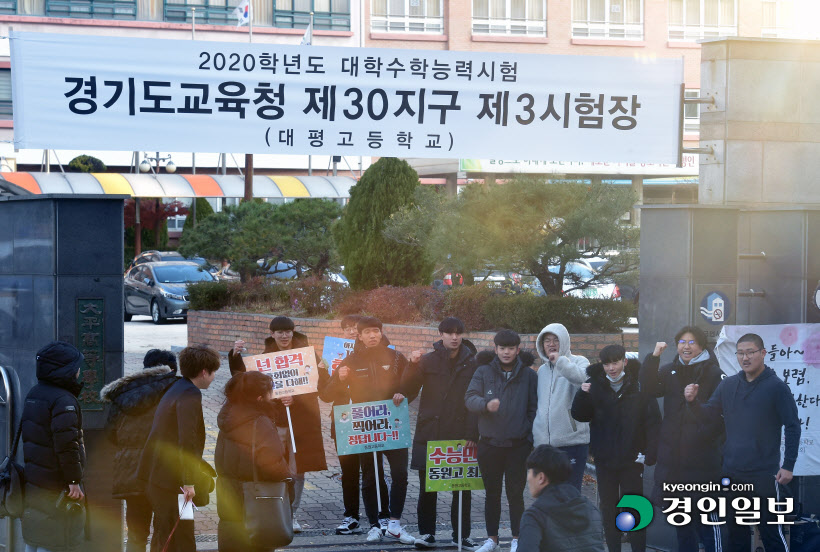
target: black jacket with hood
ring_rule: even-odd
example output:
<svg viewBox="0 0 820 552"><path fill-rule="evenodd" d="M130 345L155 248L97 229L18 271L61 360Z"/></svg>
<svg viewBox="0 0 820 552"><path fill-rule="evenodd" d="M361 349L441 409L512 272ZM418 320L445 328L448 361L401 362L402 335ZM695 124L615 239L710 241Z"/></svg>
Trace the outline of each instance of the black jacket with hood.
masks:
<svg viewBox="0 0 820 552"><path fill-rule="evenodd" d="M413 440L411 468L418 470L426 469L427 449L427 441L463 439L473 441L478 441L477 416L466 409L463 398L477 367L475 358L476 352L475 346L469 341L464 339L456 357L451 359L449 353L441 340L433 344L434 352L423 355L418 364L411 364L402 377L401 386L401 393L406 396L416 396L421 389L417 422Z"/></svg>
<svg viewBox="0 0 820 552"><path fill-rule="evenodd" d="M686 365L676 356L674 361L659 368L660 358L649 354L644 360L640 373L640 382L643 390L655 397L663 399L663 417L659 442L657 463L654 479L659 482L691 483L715 480L721 476L722 444L725 438L722 424L713 424L705 432L685 404L684 389L690 384L699 384L698 400L705 403L712 395L725 376L718 363L713 352L709 351L708 359Z"/></svg>
<svg viewBox="0 0 820 552"><path fill-rule="evenodd" d="M645 465L655 465L657 453L658 435L661 421L659 407L654 397L642 392L638 380L640 364L637 360L629 360L626 365L622 388L616 393L612 388L601 363L592 364L586 369L591 386L589 392L579 389L573 400L571 414L577 421L590 422L590 451L594 458L596 466L604 466L617 469L633 465L639 453L645 454Z"/></svg>
<svg viewBox="0 0 820 552"><path fill-rule="evenodd" d="M478 427L480 439L492 446L501 447L513 447L527 442L532 443L532 426L537 412L537 373L523 363L519 353L509 379L505 377L499 358L494 355L489 363L480 365L474 373L464 398L466 408L478 416ZM487 404L494 399L500 399L500 409L494 413L487 411Z"/></svg>
<svg viewBox="0 0 820 552"><path fill-rule="evenodd" d="M107 437L117 448L113 462L113 482L112 497L122 499L142 495L144 490L138 479L137 466L146 441L151 430L157 405L169 387L179 379L174 369L164 366L158 366L145 369L137 373L126 376L106 385L100 392L101 400L109 405L105 427Z"/></svg>
<svg viewBox="0 0 820 552"><path fill-rule="evenodd" d="M297 453L296 457L297 471L301 473L327 470L321 423L321 414L318 402L319 395L327 384L328 380L327 371L319 369L319 392L293 396L293 403L290 407L293 430ZM277 427L288 427L287 410L279 399L272 401L275 406L272 412ZM232 348L229 354L229 366L232 374L245 371L245 366L241 354L236 354ZM292 348L296 349L310 346L306 334L294 331L292 341ZM280 351L273 337L267 337L265 343L264 354Z"/></svg>
<svg viewBox="0 0 820 552"><path fill-rule="evenodd" d="M82 354L70 344L58 341L49 344L38 352L36 360L38 382L27 394L22 416L22 437L25 467L25 508L22 521L25 543L56 551L69 549L83 543L85 521L59 514L55 506L60 492L67 489L69 484L81 484L86 459L83 439L81 407L77 398L82 387L76 378L84 360Z"/></svg>
<svg viewBox="0 0 820 552"><path fill-rule="evenodd" d="M244 520L243 492L242 483L254 480L254 463L256 467L258 481L280 481L293 476L289 471L286 451L272 420L274 404L261 401L257 404L226 403L219 412L217 422L219 429L214 458L218 477L216 486L219 523L219 551L224 552L255 550L248 543ZM253 457L254 423L256 444L255 457Z"/></svg>
<svg viewBox="0 0 820 552"><path fill-rule="evenodd" d="M574 487L570 483L549 484L524 513L521 520L518 549L527 552L603 552L604 548L602 536L602 519L599 510Z"/></svg>

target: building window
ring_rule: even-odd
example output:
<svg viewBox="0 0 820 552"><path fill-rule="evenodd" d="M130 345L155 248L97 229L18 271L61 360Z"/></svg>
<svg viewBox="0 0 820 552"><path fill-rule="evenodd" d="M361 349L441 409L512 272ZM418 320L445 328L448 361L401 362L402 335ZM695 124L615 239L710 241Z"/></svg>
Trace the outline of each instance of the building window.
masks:
<svg viewBox="0 0 820 552"><path fill-rule="evenodd" d="M231 5L225 0L164 0L164 20L169 22L192 23L192 8L196 8L196 22L202 24L237 24L237 19L233 14L236 5Z"/></svg>
<svg viewBox="0 0 820 552"><path fill-rule="evenodd" d="M102 19L116 19L135 20L137 11L137 0L45 0L45 16Z"/></svg>
<svg viewBox="0 0 820 552"><path fill-rule="evenodd" d="M443 0L372 0L371 23L371 32L398 32L443 34Z"/></svg>
<svg viewBox="0 0 820 552"><path fill-rule="evenodd" d="M517 35L547 37L546 14L546 0L473 0L473 7L472 30L473 34Z"/></svg>
<svg viewBox="0 0 820 552"><path fill-rule="evenodd" d="M275 0L273 11L273 26L283 28L307 28L310 22L310 12L314 12L313 21L313 28L319 30L349 31L351 27L350 0Z"/></svg>
<svg viewBox="0 0 820 552"><path fill-rule="evenodd" d="M11 74L11 69L0 69L0 120L10 120L13 118L12 102Z"/></svg>
<svg viewBox="0 0 820 552"><path fill-rule="evenodd" d="M644 17L642 0L573 0L572 7L572 36L576 38L642 40L644 36Z"/></svg>
<svg viewBox="0 0 820 552"><path fill-rule="evenodd" d="M797 29L798 23L795 18L795 0L763 0L763 8L762 37L773 38L804 38L817 39L817 32L810 33L801 32ZM810 18L811 22L808 26L813 29L816 24L815 18Z"/></svg>
<svg viewBox="0 0 820 552"><path fill-rule="evenodd" d="M699 39L728 36L737 36L737 0L670 0L669 7L669 40L695 41Z"/></svg>
<svg viewBox="0 0 820 552"><path fill-rule="evenodd" d="M700 104L684 104L684 133L686 134L699 133L699 124ZM684 92L684 98L700 98L700 93L699 89L686 89Z"/></svg>
<svg viewBox="0 0 820 552"><path fill-rule="evenodd" d="M5 15L17 15L17 0L0 0L0 14Z"/></svg>

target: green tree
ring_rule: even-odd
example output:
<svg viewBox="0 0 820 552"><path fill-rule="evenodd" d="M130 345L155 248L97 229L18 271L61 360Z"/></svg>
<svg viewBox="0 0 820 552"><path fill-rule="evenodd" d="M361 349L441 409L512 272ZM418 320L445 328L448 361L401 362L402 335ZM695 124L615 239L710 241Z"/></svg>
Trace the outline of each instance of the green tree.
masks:
<svg viewBox="0 0 820 552"><path fill-rule="evenodd" d="M108 169L102 161L95 157L87 155L80 155L71 160L68 165L69 172L80 172L89 173L96 172L94 173L104 172Z"/></svg>
<svg viewBox="0 0 820 552"><path fill-rule="evenodd" d="M206 218L214 213L214 210L206 198L196 198L196 220L198 224ZM183 233L187 231L188 229L193 227L193 209L189 209L188 215L183 226Z"/></svg>
<svg viewBox="0 0 820 552"><path fill-rule="evenodd" d="M561 293L565 280L570 284L567 290L580 289L612 279L616 275L634 270L637 266L637 256L629 252L637 245L638 229L620 223L621 216L632 208L635 198L630 190L601 183L590 184L568 181L546 181L542 178L518 176L505 183L485 187L476 185L468 186L458 198L444 203L444 207L413 210L405 207L391 222L386 233L394 240L420 240L429 256L439 262L448 262L457 267L489 267L514 271L533 276L539 281L547 294L556 295ZM569 264L585 256L605 256L611 248L622 251L617 260L606 265L586 282L569 270ZM401 231L412 236L400 238Z"/></svg>
<svg viewBox="0 0 820 552"><path fill-rule="evenodd" d="M226 207L222 212L213 214L185 232L181 235L179 250L186 257L201 256L211 260L222 259L230 261L232 268L238 272L243 282L261 270L267 271L271 265L267 263L261 267L256 263L258 259L276 259L280 238L274 230L274 212L276 208L272 203L243 202L236 206Z"/></svg>
<svg viewBox="0 0 820 552"><path fill-rule="evenodd" d="M296 270L299 278L308 270L313 276L322 277L327 270L339 270L339 265L336 257L331 229L333 223L341 216L342 208L336 201L322 199L301 199L278 206L274 211L272 230L279 236L278 249L278 259L292 265Z"/></svg>
<svg viewBox="0 0 820 552"><path fill-rule="evenodd" d="M413 205L414 192L419 185L418 175L405 161L394 158L381 158L364 173L357 184L350 191L350 200L341 218L334 228L334 236L347 277L353 289L370 289L385 285L400 286L429 283L433 265L429 260L423 247L417 244L397 243L386 239L383 233L386 219L403 207Z"/></svg>

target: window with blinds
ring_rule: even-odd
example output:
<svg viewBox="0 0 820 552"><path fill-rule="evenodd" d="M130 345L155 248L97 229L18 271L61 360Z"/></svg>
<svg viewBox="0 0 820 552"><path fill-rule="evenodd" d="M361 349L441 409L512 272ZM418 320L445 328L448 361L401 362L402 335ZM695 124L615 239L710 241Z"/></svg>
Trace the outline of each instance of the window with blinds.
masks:
<svg viewBox="0 0 820 552"><path fill-rule="evenodd" d="M11 69L0 69L0 119L4 120L8 120L12 119L12 100L11 77Z"/></svg>
<svg viewBox="0 0 820 552"><path fill-rule="evenodd" d="M639 40L644 40L644 0L572 0L572 36L576 38Z"/></svg>
<svg viewBox="0 0 820 552"><path fill-rule="evenodd" d="M273 11L273 26L283 28L307 28L310 22L310 12L313 12L313 29L326 30L349 31L351 27L351 19L350 0L274 0Z"/></svg>
<svg viewBox="0 0 820 552"><path fill-rule="evenodd" d="M110 19L135 20L137 12L137 0L45 0L45 15L55 17L91 18L96 19Z"/></svg>
<svg viewBox="0 0 820 552"><path fill-rule="evenodd" d="M473 0L472 30L473 34L511 35L543 37L547 37L547 27L546 0Z"/></svg>
<svg viewBox="0 0 820 552"><path fill-rule="evenodd" d="M371 31L376 32L420 33L443 34L443 0L371 0Z"/></svg>
<svg viewBox="0 0 820 552"><path fill-rule="evenodd" d="M695 41L699 39L726 36L737 36L737 0L669 0L669 40Z"/></svg>

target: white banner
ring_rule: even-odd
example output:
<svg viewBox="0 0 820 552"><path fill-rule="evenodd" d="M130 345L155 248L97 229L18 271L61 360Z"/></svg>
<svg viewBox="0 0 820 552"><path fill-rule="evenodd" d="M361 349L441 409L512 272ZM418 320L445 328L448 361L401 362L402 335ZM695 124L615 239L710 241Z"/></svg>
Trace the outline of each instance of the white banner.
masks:
<svg viewBox="0 0 820 552"><path fill-rule="evenodd" d="M419 157L515 158L664 163L677 163L682 60L650 59L301 46L107 37L102 36L11 32L11 45L15 148L273 153Z"/></svg>
<svg viewBox="0 0 820 552"><path fill-rule="evenodd" d="M503 174L514 173L539 174L575 175L604 175L615 176L620 175L629 176L633 175L672 176L682 177L699 175L699 155L693 154L683 154L681 168L674 164L648 163L585 162L543 161L512 159L459 159L459 171Z"/></svg>
<svg viewBox="0 0 820 552"><path fill-rule="evenodd" d="M794 471L794 475L820 475L820 324L792 324L788 325L775 325L723 326L715 350L722 370L728 375L737 374L741 369L735 356L737 339L748 333L759 334L763 340L766 351L765 363L789 386L797 404L802 430L798 456Z"/></svg>

